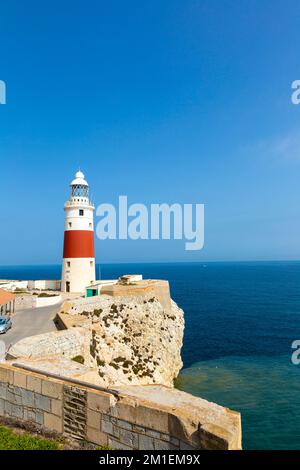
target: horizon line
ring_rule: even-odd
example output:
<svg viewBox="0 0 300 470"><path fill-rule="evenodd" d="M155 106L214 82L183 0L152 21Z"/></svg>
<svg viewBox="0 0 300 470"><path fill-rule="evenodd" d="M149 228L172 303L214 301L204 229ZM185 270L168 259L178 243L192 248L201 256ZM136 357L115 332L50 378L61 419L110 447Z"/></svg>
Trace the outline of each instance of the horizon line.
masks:
<svg viewBox="0 0 300 470"><path fill-rule="evenodd" d="M292 262L300 262L300 258L298 259L261 259L255 260L251 259L235 260L209 260L185 261L182 260L178 261L125 261L115 262L117 261L109 262L96 262L96 265L103 265L142 264L188 264L227 263L265 263L269 262L273 263ZM38 263L34 264L18 264L0 265L0 269L4 268L17 267L25 267L48 266L60 266L62 263Z"/></svg>

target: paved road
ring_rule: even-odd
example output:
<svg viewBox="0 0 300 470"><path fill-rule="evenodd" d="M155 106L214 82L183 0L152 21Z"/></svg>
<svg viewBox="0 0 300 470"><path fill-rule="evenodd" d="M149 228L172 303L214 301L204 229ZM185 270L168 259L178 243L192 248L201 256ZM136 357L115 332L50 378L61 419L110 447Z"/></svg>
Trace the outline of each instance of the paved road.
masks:
<svg viewBox="0 0 300 470"><path fill-rule="evenodd" d="M3 340L8 348L9 344L14 344L23 338L56 330L53 320L60 305L60 304L50 306L46 307L22 310L17 312L12 318L12 328L7 333L0 335L0 341Z"/></svg>

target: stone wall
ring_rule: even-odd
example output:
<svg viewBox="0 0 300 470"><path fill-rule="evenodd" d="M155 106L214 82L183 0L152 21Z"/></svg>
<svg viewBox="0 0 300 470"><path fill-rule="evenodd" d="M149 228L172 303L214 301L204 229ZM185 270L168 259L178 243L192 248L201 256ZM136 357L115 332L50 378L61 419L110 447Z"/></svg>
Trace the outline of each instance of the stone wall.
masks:
<svg viewBox="0 0 300 470"><path fill-rule="evenodd" d="M34 296L33 296L30 294L26 294L24 295L18 294L15 300L15 310L17 311L22 310L35 308L36 305Z"/></svg>
<svg viewBox="0 0 300 470"><path fill-rule="evenodd" d="M67 330L51 332L22 339L10 348L9 355L14 358L33 359L40 358L63 357L72 359L76 356L81 355L85 358L88 358L89 354L89 343L90 345L89 335L86 329L82 328L75 328Z"/></svg>
<svg viewBox="0 0 300 470"><path fill-rule="evenodd" d="M34 424L44 430L56 432L65 436L87 441L102 446L109 446L114 449L168 450L185 449L241 449L241 427L240 414L188 394L164 387L132 387L132 389L99 390L74 381L53 378L38 372L26 371L7 363L0 365L0 416L19 420L24 425Z"/></svg>

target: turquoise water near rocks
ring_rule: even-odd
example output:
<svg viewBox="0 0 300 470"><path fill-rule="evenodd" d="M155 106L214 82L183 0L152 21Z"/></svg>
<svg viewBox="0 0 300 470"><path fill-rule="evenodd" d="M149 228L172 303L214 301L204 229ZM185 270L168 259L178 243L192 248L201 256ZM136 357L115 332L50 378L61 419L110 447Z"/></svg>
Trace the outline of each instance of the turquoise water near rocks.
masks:
<svg viewBox="0 0 300 470"><path fill-rule="evenodd" d="M127 273L142 273L144 277L169 279L172 297L184 309L186 326L182 353L184 365L180 375L180 388L186 391L242 412L243 447L247 449L300 449L300 367L291 363L291 343L296 339L300 339L300 262L255 262L249 263L191 263L102 265L99 269L102 278L111 278ZM46 266L30 266L0 267L0 278L31 279L60 279L60 265Z"/></svg>

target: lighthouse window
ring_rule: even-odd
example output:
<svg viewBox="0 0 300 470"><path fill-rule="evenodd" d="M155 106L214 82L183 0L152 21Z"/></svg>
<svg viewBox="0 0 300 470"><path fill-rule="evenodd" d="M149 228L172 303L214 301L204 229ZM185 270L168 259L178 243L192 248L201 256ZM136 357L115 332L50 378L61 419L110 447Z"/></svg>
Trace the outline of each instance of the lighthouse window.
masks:
<svg viewBox="0 0 300 470"><path fill-rule="evenodd" d="M76 185L72 185L71 189L71 193L72 197L78 198L83 197L87 198L88 196L88 186L82 185L78 185L74 184Z"/></svg>
<svg viewBox="0 0 300 470"><path fill-rule="evenodd" d="M82 209L79 210L79 215L82 216L84 216L84 210Z"/></svg>

